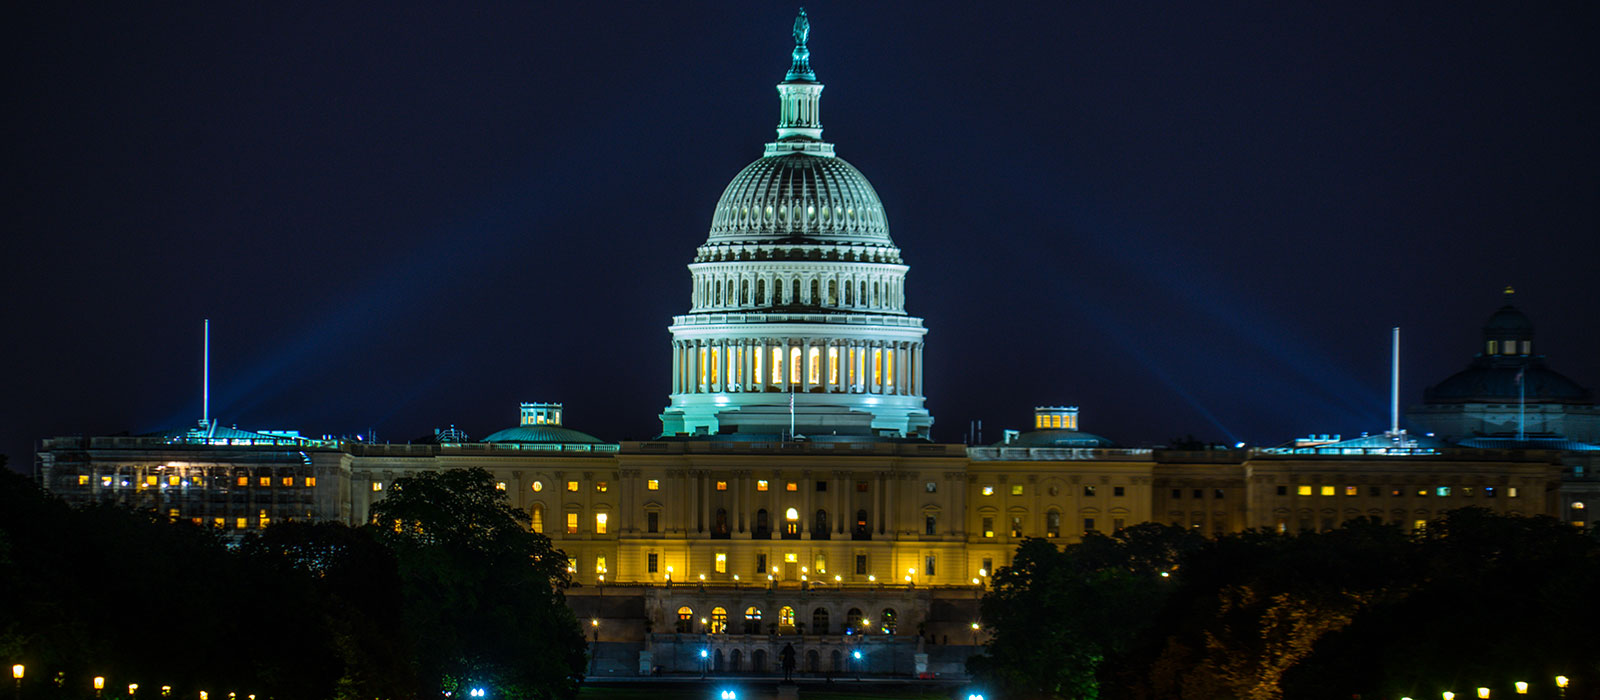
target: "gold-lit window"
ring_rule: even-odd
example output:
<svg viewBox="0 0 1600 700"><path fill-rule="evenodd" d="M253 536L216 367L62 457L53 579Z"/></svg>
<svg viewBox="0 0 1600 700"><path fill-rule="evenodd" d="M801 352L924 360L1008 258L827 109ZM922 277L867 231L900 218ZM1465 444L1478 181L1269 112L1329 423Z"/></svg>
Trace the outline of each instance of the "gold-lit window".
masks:
<svg viewBox="0 0 1600 700"><path fill-rule="evenodd" d="M271 520L270 517L264 516L259 518L259 526L262 530L266 528L270 525Z"/></svg>
<svg viewBox="0 0 1600 700"><path fill-rule="evenodd" d="M566 486L566 490L569 492L577 492L579 489L579 483L576 481L567 481Z"/></svg>
<svg viewBox="0 0 1600 700"><path fill-rule="evenodd" d="M790 384L801 384L802 355L802 351L798 346L790 348Z"/></svg>
<svg viewBox="0 0 1600 700"><path fill-rule="evenodd" d="M544 485L541 480L534 480L531 485L531 489L535 492L540 492L544 489Z"/></svg>
<svg viewBox="0 0 1600 700"><path fill-rule="evenodd" d="M606 513L602 512L596 514L595 518L596 520L595 530L596 534L607 534L608 514Z"/></svg>
<svg viewBox="0 0 1600 700"><path fill-rule="evenodd" d="M596 483L596 492L604 493L608 491L608 481L600 481Z"/></svg>
<svg viewBox="0 0 1600 700"><path fill-rule="evenodd" d="M544 529L544 508L542 504L534 504L531 509L531 513L530 528L532 532L539 533L543 533Z"/></svg>
<svg viewBox="0 0 1600 700"><path fill-rule="evenodd" d="M168 486L179 486L181 483L181 478L177 475L168 475Z"/></svg>
<svg viewBox="0 0 1600 700"><path fill-rule="evenodd" d="M768 490L768 480L759 480L756 482L757 490L758 491L764 492Z"/></svg>
<svg viewBox="0 0 1600 700"><path fill-rule="evenodd" d="M786 563L795 563L798 561L797 554L793 552L789 552L784 554L784 559Z"/></svg>
<svg viewBox="0 0 1600 700"><path fill-rule="evenodd" d="M981 519L981 528L984 538L994 538L994 519L990 516L986 516Z"/></svg>
<svg viewBox="0 0 1600 700"><path fill-rule="evenodd" d="M987 496L992 496L994 493L994 487L991 485L984 485L981 490L982 495Z"/></svg>
<svg viewBox="0 0 1600 700"><path fill-rule="evenodd" d="M112 476L101 476L101 485L104 487L110 487L112 484Z"/></svg>
<svg viewBox="0 0 1600 700"><path fill-rule="evenodd" d="M507 483L502 481L496 483L496 489L501 492L505 492L507 489Z"/></svg>
<svg viewBox="0 0 1600 700"><path fill-rule="evenodd" d="M651 479L647 481L647 490L654 491L659 490L660 485L659 480Z"/></svg>
<svg viewBox="0 0 1600 700"><path fill-rule="evenodd" d="M271 487L271 477L259 477L258 482L259 486L264 487Z"/></svg>
<svg viewBox="0 0 1600 700"><path fill-rule="evenodd" d="M715 481L715 490L720 491L727 491L727 481Z"/></svg>
<svg viewBox="0 0 1600 700"><path fill-rule="evenodd" d="M248 518L244 517L237 517L235 523L235 529L248 529Z"/></svg>
<svg viewBox="0 0 1600 700"><path fill-rule="evenodd" d="M814 567L816 574L825 574L827 569L826 555L823 553L819 553L815 555Z"/></svg>
<svg viewBox="0 0 1600 700"><path fill-rule="evenodd" d="M1023 491L1024 487L1021 485L1011 485L1011 495L1015 496L1019 496L1023 495Z"/></svg>
<svg viewBox="0 0 1600 700"><path fill-rule="evenodd" d="M175 508L170 508L168 513L169 517L174 519L178 518L180 514L179 509Z"/></svg>
<svg viewBox="0 0 1600 700"><path fill-rule="evenodd" d="M807 368L807 379L809 383L815 385L821 383L821 361L820 348L814 346L808 349Z"/></svg>
<svg viewBox="0 0 1600 700"><path fill-rule="evenodd" d="M1510 498L1518 498L1518 487L1508 487L1507 492L1507 496Z"/></svg>
<svg viewBox="0 0 1600 700"><path fill-rule="evenodd" d="M727 569L727 554L724 552L717 552L714 556L714 573L726 573Z"/></svg>
<svg viewBox="0 0 1600 700"><path fill-rule="evenodd" d="M1308 485L1299 485L1297 488L1297 495L1304 496L1309 496L1313 494L1312 486Z"/></svg>
<svg viewBox="0 0 1600 700"><path fill-rule="evenodd" d="M1344 494L1347 496L1359 496L1359 488L1356 486L1344 486Z"/></svg>
<svg viewBox="0 0 1600 700"><path fill-rule="evenodd" d="M566 526L567 534L578 534L578 513L574 512L568 512L566 515Z"/></svg>
<svg viewBox="0 0 1600 700"><path fill-rule="evenodd" d="M309 487L316 487L316 477L313 476L309 476L304 478L303 482L304 486Z"/></svg>
<svg viewBox="0 0 1600 700"><path fill-rule="evenodd" d="M158 476L150 475L145 477L145 485L155 487L158 483Z"/></svg>
<svg viewBox="0 0 1600 700"><path fill-rule="evenodd" d="M241 476L236 478L236 486L248 486L248 477Z"/></svg>
<svg viewBox="0 0 1600 700"><path fill-rule="evenodd" d="M89 475L78 475L77 480L78 485L85 486L89 484L90 479Z"/></svg>
<svg viewBox="0 0 1600 700"><path fill-rule="evenodd" d="M1426 520L1420 520L1414 520L1413 527L1415 531L1421 531L1425 529L1426 525Z"/></svg>
<svg viewBox="0 0 1600 700"><path fill-rule="evenodd" d="M372 491L377 492L382 491L384 487L382 481L374 481L372 484Z"/></svg>
<svg viewBox="0 0 1600 700"><path fill-rule="evenodd" d="M1320 495L1325 496L1331 496L1335 495L1335 487L1331 485L1323 485L1320 489Z"/></svg>
<svg viewBox="0 0 1600 700"><path fill-rule="evenodd" d="M225 519L222 517L213 517L213 526L216 528L223 528L225 525Z"/></svg>
<svg viewBox="0 0 1600 700"><path fill-rule="evenodd" d="M785 490L789 492L793 492L797 491L797 483L792 481L785 484Z"/></svg>

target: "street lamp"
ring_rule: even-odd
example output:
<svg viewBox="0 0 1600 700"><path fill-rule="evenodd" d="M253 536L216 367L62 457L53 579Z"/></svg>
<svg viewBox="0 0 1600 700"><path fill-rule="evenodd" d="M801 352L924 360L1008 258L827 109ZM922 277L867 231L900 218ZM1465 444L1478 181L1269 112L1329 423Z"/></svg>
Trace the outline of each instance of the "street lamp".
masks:
<svg viewBox="0 0 1600 700"><path fill-rule="evenodd" d="M854 663L856 674L856 680L860 682L861 676L861 662L862 655L860 650L858 648L852 652L853 665Z"/></svg>
<svg viewBox="0 0 1600 700"><path fill-rule="evenodd" d="M977 646L977 637L980 626L979 622L973 621L970 626L972 631L973 639L972 645Z"/></svg>
<svg viewBox="0 0 1600 700"><path fill-rule="evenodd" d="M707 676L707 666L709 654L707 649L703 648L698 652L701 659L702 671L702 680Z"/></svg>
<svg viewBox="0 0 1600 700"><path fill-rule="evenodd" d="M1559 689L1560 697L1565 697L1565 691L1569 683L1569 679L1563 675L1559 675L1554 678Z"/></svg>
<svg viewBox="0 0 1600 700"><path fill-rule="evenodd" d="M593 675L596 667L598 652L598 628L599 622L597 617L591 619L591 623L593 639L593 648L590 655L590 674Z"/></svg>
<svg viewBox="0 0 1600 700"><path fill-rule="evenodd" d="M1514 683L1518 695L1526 695L1528 691L1528 683L1524 681L1519 681Z"/></svg>
<svg viewBox="0 0 1600 700"><path fill-rule="evenodd" d="M22 664L15 664L10 668L15 682L15 687L16 697L20 698L20 688L25 672L25 666Z"/></svg>
<svg viewBox="0 0 1600 700"><path fill-rule="evenodd" d="M100 697L105 684L105 678L101 676L95 676L92 681L93 688L95 691L95 697Z"/></svg>
<svg viewBox="0 0 1600 700"><path fill-rule="evenodd" d="M172 689L170 685L162 685L161 688L161 693L162 697L170 697Z"/></svg>
<svg viewBox="0 0 1600 700"><path fill-rule="evenodd" d="M1455 696L1454 692L1448 691L1443 691L1442 696L1443 700L1454 700Z"/></svg>
<svg viewBox="0 0 1600 700"><path fill-rule="evenodd" d="M1490 696L1490 689L1486 687L1478 687L1477 690L1477 697L1481 700L1487 700Z"/></svg>

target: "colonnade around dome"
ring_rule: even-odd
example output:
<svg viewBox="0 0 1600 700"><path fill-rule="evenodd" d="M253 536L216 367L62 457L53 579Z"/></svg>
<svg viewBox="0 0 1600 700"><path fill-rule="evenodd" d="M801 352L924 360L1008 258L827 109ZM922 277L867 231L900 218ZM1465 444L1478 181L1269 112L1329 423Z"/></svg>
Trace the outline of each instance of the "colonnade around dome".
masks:
<svg viewBox="0 0 1600 700"><path fill-rule="evenodd" d="M714 338L673 342L673 394L760 393L811 393L921 397L924 348L922 342L803 337L783 338Z"/></svg>

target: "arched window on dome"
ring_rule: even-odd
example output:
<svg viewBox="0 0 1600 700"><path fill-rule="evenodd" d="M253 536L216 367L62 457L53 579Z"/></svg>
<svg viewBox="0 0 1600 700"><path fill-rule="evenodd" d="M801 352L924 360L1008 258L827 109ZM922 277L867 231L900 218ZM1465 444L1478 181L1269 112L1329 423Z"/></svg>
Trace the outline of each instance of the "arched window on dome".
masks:
<svg viewBox="0 0 1600 700"><path fill-rule="evenodd" d="M865 280L858 281L857 300L857 304L864 306L868 303L867 284Z"/></svg>
<svg viewBox="0 0 1600 700"><path fill-rule="evenodd" d="M771 385L783 385L783 349L780 347L773 347L771 351Z"/></svg>
<svg viewBox="0 0 1600 700"><path fill-rule="evenodd" d="M757 279L756 284L755 301L755 305L760 306L766 305L766 283L764 279Z"/></svg>
<svg viewBox="0 0 1600 700"><path fill-rule="evenodd" d="M792 280L790 298L789 296L788 303L792 305L800 303L801 289L801 280L797 277Z"/></svg>
<svg viewBox="0 0 1600 700"><path fill-rule="evenodd" d="M807 302L813 305L820 305L821 301L820 286L820 280L813 278L810 282L809 289L810 295Z"/></svg>
<svg viewBox="0 0 1600 700"><path fill-rule="evenodd" d="M789 382L796 385L801 384L802 352L799 346L790 346L790 377Z"/></svg>
<svg viewBox="0 0 1600 700"><path fill-rule="evenodd" d="M750 286L748 278L740 281L740 292L739 303L742 305L748 305L750 300Z"/></svg>
<svg viewBox="0 0 1600 700"><path fill-rule="evenodd" d="M807 368L807 375L808 383L814 387L814 388L821 384L822 379L821 370L821 352L819 347L812 346L808 349Z"/></svg>
<svg viewBox="0 0 1600 700"><path fill-rule="evenodd" d="M837 306L838 300L838 284L836 280L830 279L828 282L828 288L826 302L827 306Z"/></svg>
<svg viewBox="0 0 1600 700"><path fill-rule="evenodd" d="M854 299L853 290L854 285L848 280L846 280L844 286L844 305L848 307L854 304L853 299Z"/></svg>

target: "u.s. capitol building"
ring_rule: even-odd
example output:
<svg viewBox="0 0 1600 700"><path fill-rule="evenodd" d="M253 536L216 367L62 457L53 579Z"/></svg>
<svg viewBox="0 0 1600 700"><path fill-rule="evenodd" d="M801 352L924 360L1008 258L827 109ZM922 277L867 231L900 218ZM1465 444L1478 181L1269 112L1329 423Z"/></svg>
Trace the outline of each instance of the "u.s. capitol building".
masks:
<svg viewBox="0 0 1600 700"><path fill-rule="evenodd" d="M789 70L781 84L777 137L730 182L711 214L710 235L692 256L689 310L672 319L670 402L661 413L662 435L653 441L610 443L569 427L560 403L523 403L517 425L476 440L451 429L424 444L380 444L202 425L143 437L61 437L42 441L37 476L48 489L73 501L117 500L240 534L292 519L366 523L370 507L396 479L426 471L474 466L490 471L513 503L570 558L574 582L568 599L599 641L596 674L771 672L784 645L794 645L802 673L956 674L979 641L977 601L1023 537L1044 537L1071 544L1085 534L1155 520L1218 534L1256 527L1287 532L1331 528L1352 517L1373 516L1414 529L1444 510L1471 505L1506 513L1545 514L1585 524L1583 500L1596 459L1571 449L1473 449L1400 435L1271 449L1180 451L1125 448L1080 429L1075 406L1036 407L1029 430L984 448L930 442L923 358L926 327L908 311L908 268L890 234L889 216L867 178L822 139L821 84L811 68L803 13Z"/></svg>

